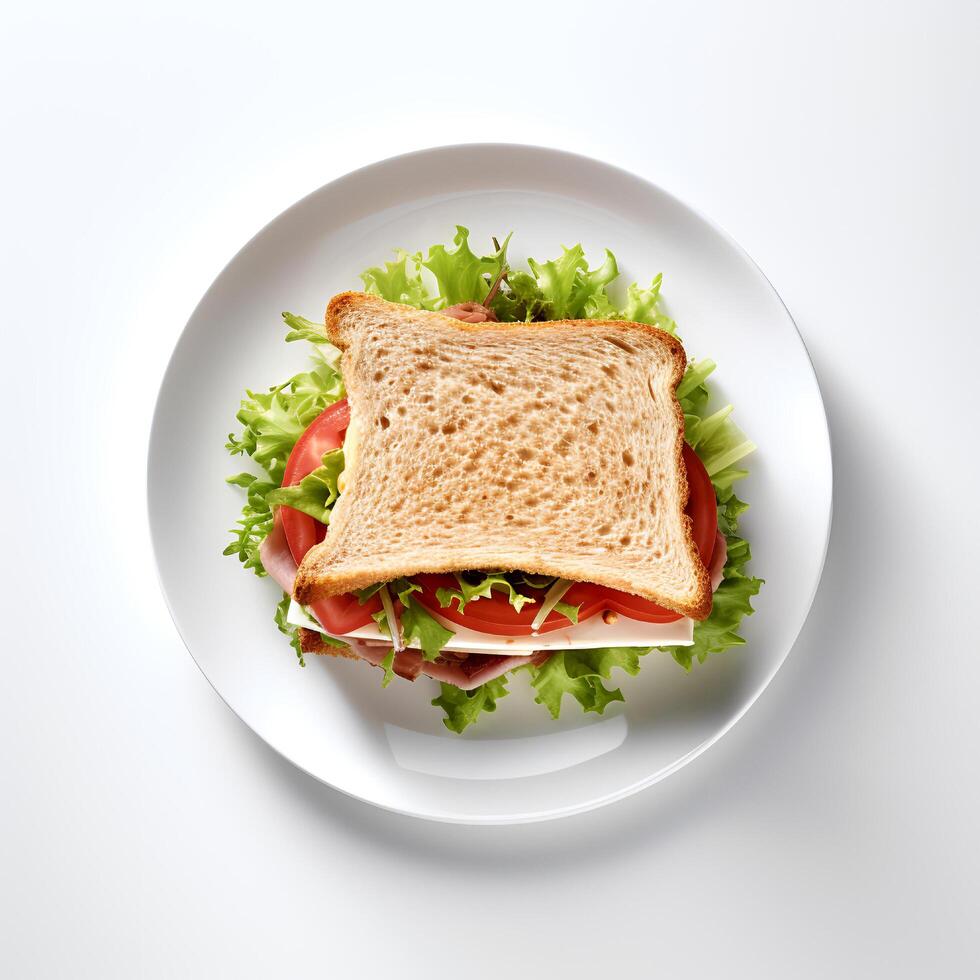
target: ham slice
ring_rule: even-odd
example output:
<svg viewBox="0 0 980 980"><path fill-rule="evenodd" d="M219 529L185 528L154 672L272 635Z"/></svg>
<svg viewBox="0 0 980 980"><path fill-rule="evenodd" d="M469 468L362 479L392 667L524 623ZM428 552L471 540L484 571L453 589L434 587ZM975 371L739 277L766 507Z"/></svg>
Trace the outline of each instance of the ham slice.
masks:
<svg viewBox="0 0 980 980"><path fill-rule="evenodd" d="M424 661L420 651L409 649L396 654L393 665L394 672L405 679L414 681L420 673L440 681L452 684L464 690L471 690L515 668L531 662L542 663L551 653L523 656L504 656L475 652L467 653L464 659L458 659L463 652L439 658L431 662ZM390 643L351 638L344 638L348 648L340 648L324 643L319 634L307 629L300 629L301 647L304 653L324 654L353 657L379 667L391 649Z"/></svg>
<svg viewBox="0 0 980 980"><path fill-rule="evenodd" d="M318 632L304 628L299 628L300 645L303 652L321 655L329 655L361 660L379 667L391 649L390 644L353 638L344 638L345 647L340 647L326 643ZM394 673L413 682L420 672L421 664L421 656L418 651L406 650L396 655L393 664Z"/></svg>
<svg viewBox="0 0 980 980"><path fill-rule="evenodd" d="M356 656L365 661L379 667L391 649L391 644L349 638L345 639ZM420 652L416 650L403 650L395 655L393 663L393 669L396 674L410 681L414 681L420 672L422 661Z"/></svg>
<svg viewBox="0 0 980 980"><path fill-rule="evenodd" d="M466 691L471 690L516 668L532 662L533 655L521 656L505 656L473 652L464 660L455 661L449 658L440 657L435 662L423 662L421 666L422 672L437 680L454 685Z"/></svg>
<svg viewBox="0 0 980 980"><path fill-rule="evenodd" d="M464 302L444 309L440 311L443 315L468 323L497 322L497 318L493 311L483 304L472 302Z"/></svg>
<svg viewBox="0 0 980 980"><path fill-rule="evenodd" d="M287 541L279 510L277 507L272 530L260 544L259 553L263 566L268 574L280 585L284 592L291 594L298 567L292 556Z"/></svg>
<svg viewBox="0 0 980 980"><path fill-rule="evenodd" d="M717 590L723 578L723 572L727 557L727 541L724 535L719 530L716 534L716 541L710 564L707 570L710 578L712 593Z"/></svg>

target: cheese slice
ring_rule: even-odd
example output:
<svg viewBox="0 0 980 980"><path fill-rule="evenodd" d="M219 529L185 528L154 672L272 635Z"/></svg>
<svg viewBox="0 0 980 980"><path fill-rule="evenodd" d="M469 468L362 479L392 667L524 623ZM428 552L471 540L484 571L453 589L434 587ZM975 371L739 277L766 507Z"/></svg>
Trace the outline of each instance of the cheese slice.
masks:
<svg viewBox="0 0 980 980"><path fill-rule="evenodd" d="M629 619L622 615L612 624L605 623L600 614L570 628L529 636L502 636L478 632L434 616L456 635L446 644L446 649L504 655L525 654L531 651L566 649L588 649L613 646L622 647L642 647L693 644L693 620L686 618L667 624L648 623ZM296 600L291 600L286 619L288 623L324 633L323 627ZM344 635L350 638L390 642L374 622Z"/></svg>

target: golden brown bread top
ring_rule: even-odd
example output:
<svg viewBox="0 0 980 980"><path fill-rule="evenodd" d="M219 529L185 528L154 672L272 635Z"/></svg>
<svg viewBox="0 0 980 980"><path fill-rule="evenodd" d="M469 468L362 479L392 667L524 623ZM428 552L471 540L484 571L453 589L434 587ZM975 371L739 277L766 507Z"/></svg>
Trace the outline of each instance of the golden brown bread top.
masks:
<svg viewBox="0 0 980 980"><path fill-rule="evenodd" d="M528 324L469 323L385 301L370 294L348 292L332 298L325 317L328 336L343 352L342 366L352 414L345 485L325 540L306 555L297 574L295 596L302 603L416 573L513 569L595 583L637 594L696 619L711 611L710 585L684 512L688 490L682 458L684 419L674 393L687 361L678 339L650 325L623 321L557 321Z"/></svg>

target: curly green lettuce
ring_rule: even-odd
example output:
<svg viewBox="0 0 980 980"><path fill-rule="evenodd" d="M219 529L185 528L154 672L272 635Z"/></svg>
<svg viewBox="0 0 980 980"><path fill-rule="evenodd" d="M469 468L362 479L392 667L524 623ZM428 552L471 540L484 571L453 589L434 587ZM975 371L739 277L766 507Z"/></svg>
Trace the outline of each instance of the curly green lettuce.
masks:
<svg viewBox="0 0 980 980"><path fill-rule="evenodd" d="M226 479L228 483L245 489L247 494L242 514L235 527L230 530L234 540L224 549L223 555L236 555L246 569L250 569L259 577L266 575L259 553L259 546L272 529L273 516L266 496L277 488L277 484L259 477L252 473L242 472Z"/></svg>
<svg viewBox="0 0 980 980"><path fill-rule="evenodd" d="M432 701L433 705L441 708L445 711L444 725L453 732L460 734L477 721L483 712L491 713L496 710L497 701L508 694L506 675L480 685L471 691L465 691L453 685L442 682L440 695Z"/></svg>
<svg viewBox="0 0 980 980"><path fill-rule="evenodd" d="M650 648L617 647L586 650L570 650L555 654L539 666L529 665L532 686L536 692L535 701L546 707L555 719L559 717L563 695L569 694L579 703L584 711L602 714L609 702L625 700L620 689L608 689L601 681L609 679L613 668L617 668L634 677L640 670L639 657L650 652Z"/></svg>
<svg viewBox="0 0 980 980"><path fill-rule="evenodd" d="M506 252L510 236L488 256L477 257L469 247L469 230L458 225L452 251L443 244L432 245L425 259L420 252L411 253L400 249L396 250L396 261L366 270L360 275L365 289L386 299L427 310L437 310L463 302L484 300L493 281L507 263ZM423 269L430 271L434 291L423 276Z"/></svg>
<svg viewBox="0 0 980 980"><path fill-rule="evenodd" d="M299 666L305 667L306 665L297 628L287 622L286 618L290 604L291 598L287 593L283 593L283 597L276 607L274 621L279 631L287 637L296 654Z"/></svg>
<svg viewBox="0 0 980 980"><path fill-rule="evenodd" d="M739 515L749 506L736 497L730 487L720 488L715 485L718 502L719 528L727 541L727 557L723 572L723 579L713 597L711 613L705 620L694 624L693 646L676 646L659 648L671 655L685 670L690 670L694 660L703 664L710 654L723 652L733 647L744 645L745 641L737 632L743 618L753 612L750 599L760 591L763 580L746 573L745 567L751 559L751 552L748 542L737 535Z"/></svg>
<svg viewBox="0 0 980 980"><path fill-rule="evenodd" d="M323 524L329 524L333 506L339 495L338 480L344 469L344 457L342 448L326 452L322 457L321 465L312 471L296 485L283 487L265 494L265 503L272 505L285 505L308 515Z"/></svg>
<svg viewBox="0 0 980 980"><path fill-rule="evenodd" d="M507 592L510 605L519 613L526 604L534 604L537 600L521 591L521 578L505 573L475 573L471 574L457 574L458 589L439 588L436 593L438 602L442 608L452 608L454 601L458 612L463 612L468 604L476 599L490 597L493 590Z"/></svg>
<svg viewBox="0 0 980 980"><path fill-rule="evenodd" d="M226 449L231 455L249 457L263 472L241 472L227 478L227 482L246 490L246 500L236 527L231 529L232 540L222 553L236 556L244 567L260 577L266 575L259 553L260 545L273 527L273 504L287 502L325 522L337 494L336 481L338 461L328 452L322 465L296 488L281 488L284 469L291 451L306 428L324 409L344 396L344 387L339 368L339 352L329 344L321 327L304 318L283 312L283 319L289 329L286 341L302 340L313 344L311 368L264 392L247 391L236 416L242 428L239 434L229 434ZM295 628L285 622L289 601L287 595L277 607L274 619L278 628L289 637L301 665L305 665ZM343 468L342 452L338 450L339 470ZM292 494L291 501L284 500L283 494Z"/></svg>
<svg viewBox="0 0 980 980"><path fill-rule="evenodd" d="M358 595L362 603L382 588L387 588L390 594L401 603L402 609L398 616L405 645L421 651L423 659L430 662L436 660L445 646L455 634L443 626L413 597L413 593L421 591L421 587L402 577L390 583L376 585L360 591ZM392 629L386 613L383 609L372 615L381 632L388 637L392 637Z"/></svg>

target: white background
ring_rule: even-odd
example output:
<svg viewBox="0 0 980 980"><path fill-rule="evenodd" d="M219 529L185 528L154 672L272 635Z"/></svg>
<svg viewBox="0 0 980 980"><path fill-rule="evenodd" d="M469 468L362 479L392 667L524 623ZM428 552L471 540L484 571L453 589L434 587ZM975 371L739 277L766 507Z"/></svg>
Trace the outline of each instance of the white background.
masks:
<svg viewBox="0 0 980 980"><path fill-rule="evenodd" d="M214 5L23 5L0 24L2 200L4 529L2 913L1 973L6 976L426 976L971 976L980 966L976 936L978 853L976 566L978 284L980 9L975 3L530 4L496 4ZM795 651L760 702L721 744L664 783L611 808L555 823L493 830L428 824L372 810L314 782L274 755L219 701L179 642L156 584L146 524L143 487L147 428L166 358L194 304L226 261L269 217L323 182L382 156L428 145L485 139L536 142L577 150L641 173L693 203L730 231L767 272L795 316L819 372L836 452L835 525L822 588Z"/></svg>

